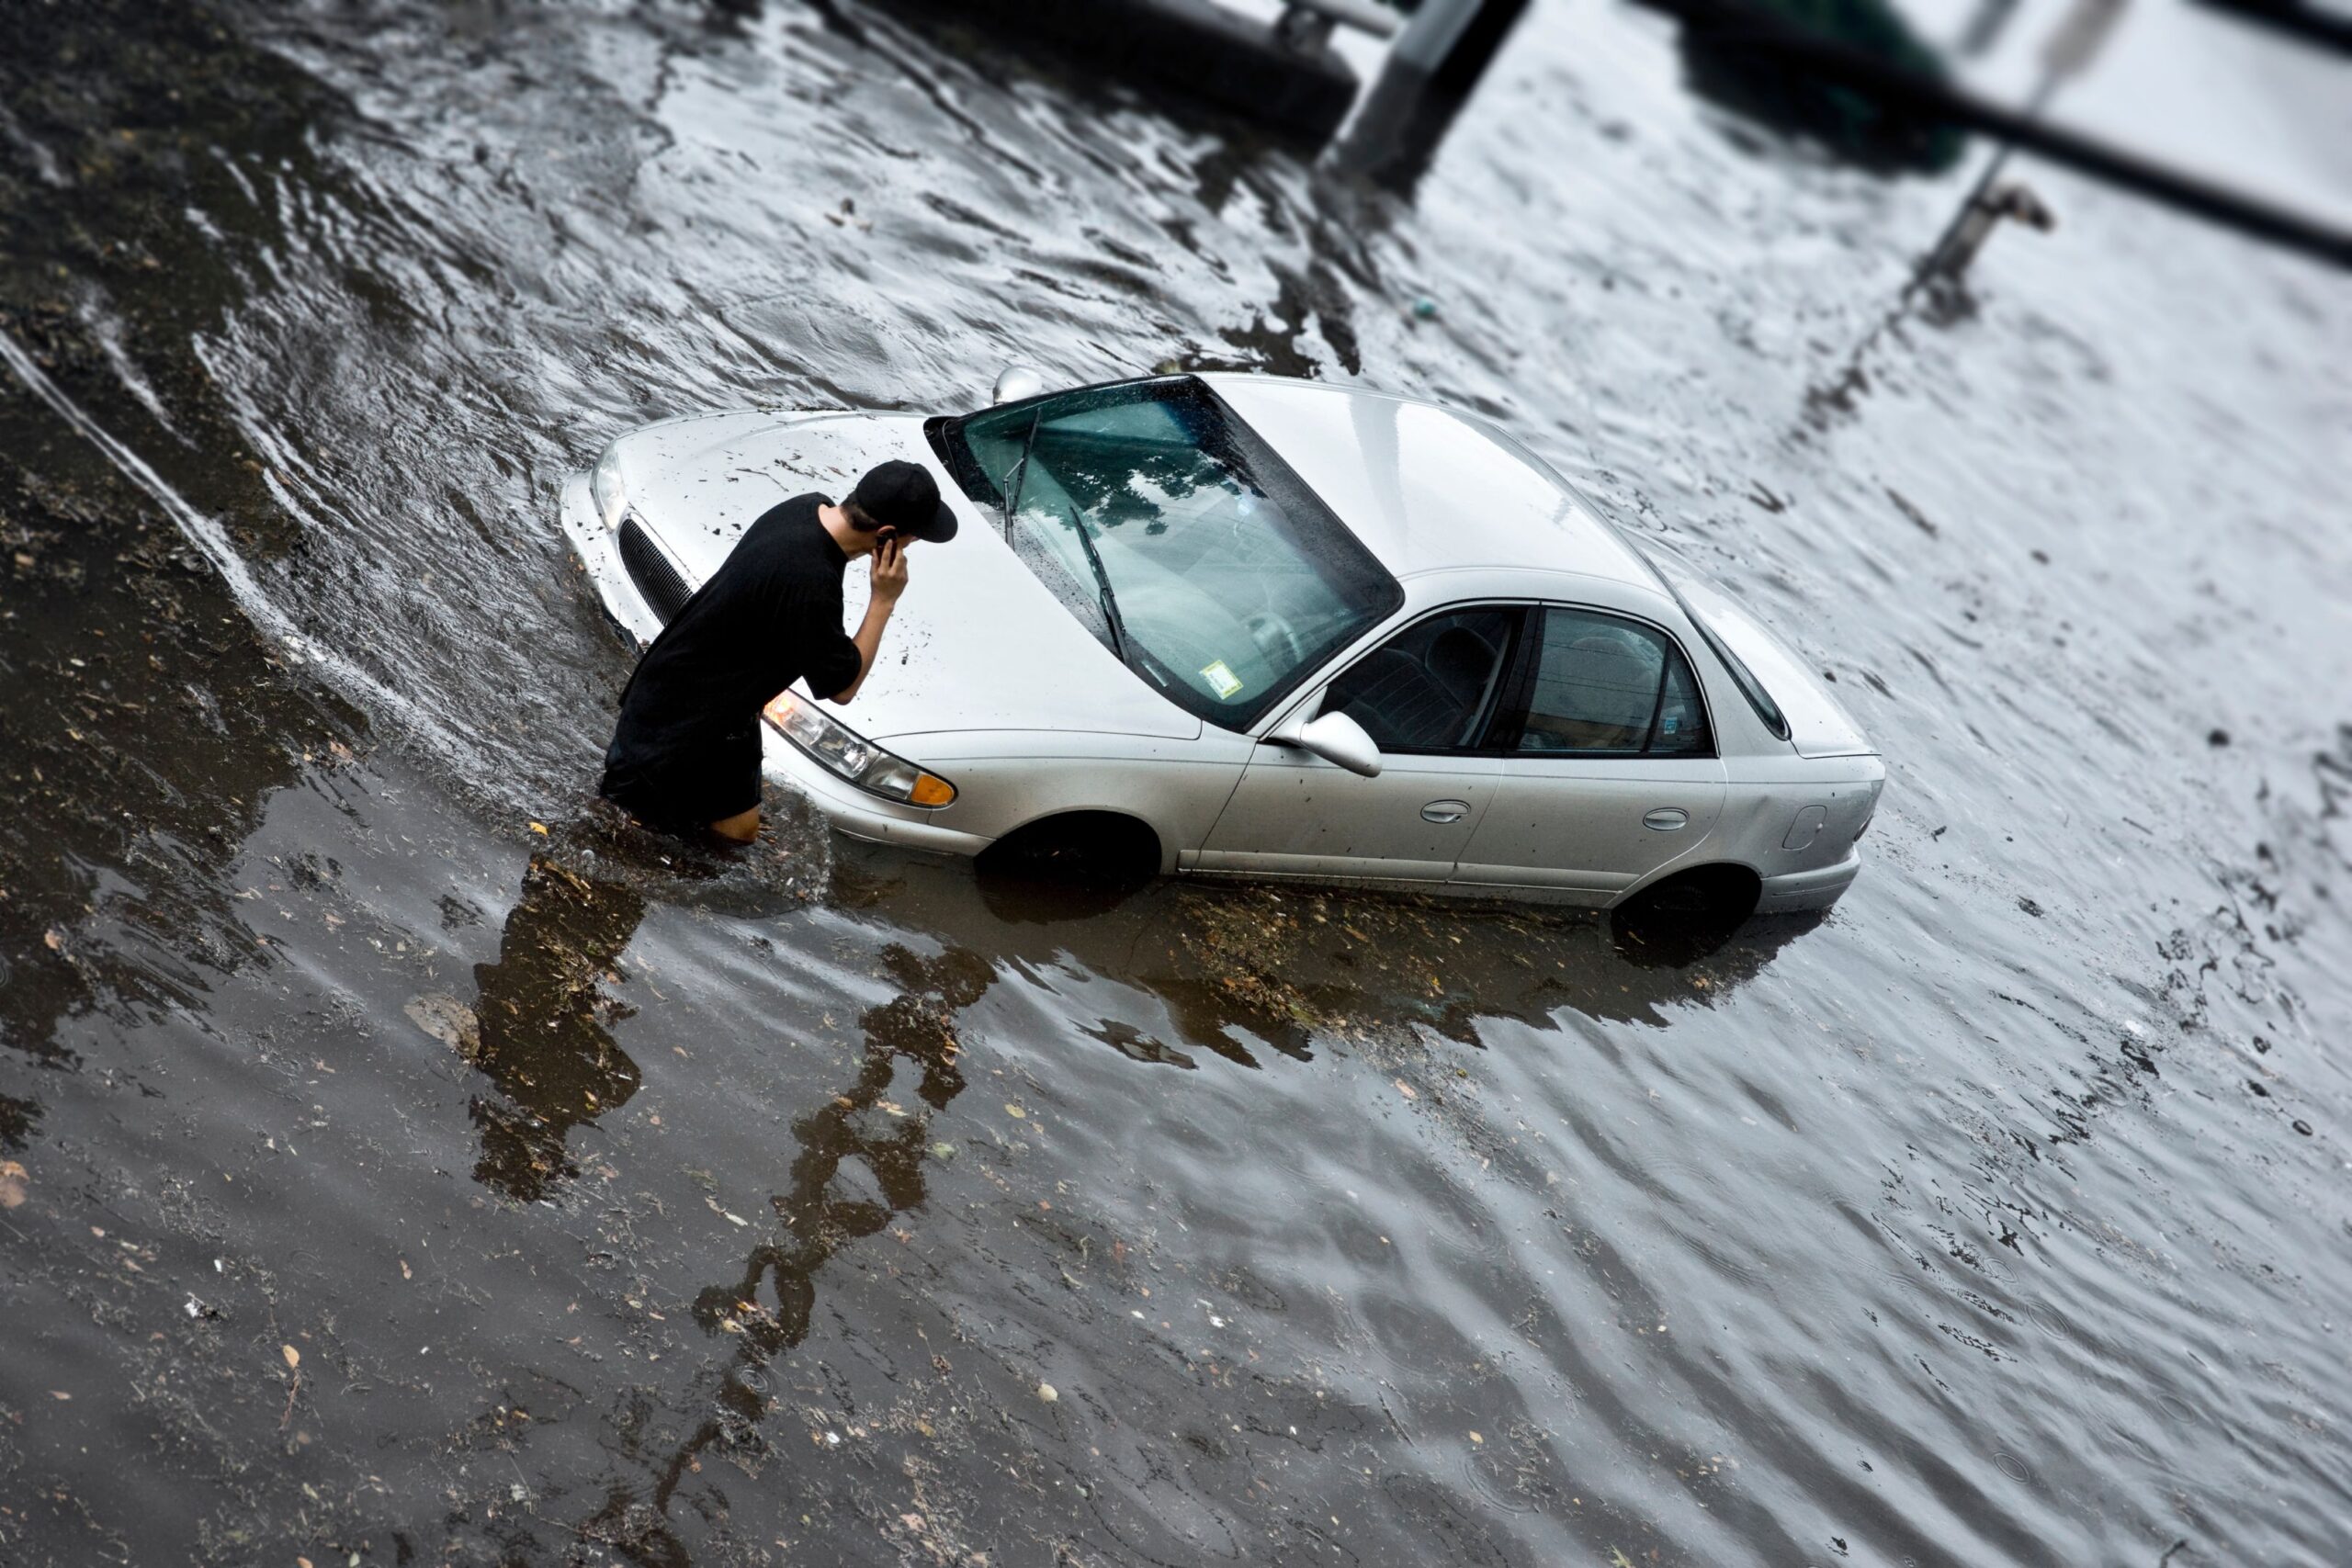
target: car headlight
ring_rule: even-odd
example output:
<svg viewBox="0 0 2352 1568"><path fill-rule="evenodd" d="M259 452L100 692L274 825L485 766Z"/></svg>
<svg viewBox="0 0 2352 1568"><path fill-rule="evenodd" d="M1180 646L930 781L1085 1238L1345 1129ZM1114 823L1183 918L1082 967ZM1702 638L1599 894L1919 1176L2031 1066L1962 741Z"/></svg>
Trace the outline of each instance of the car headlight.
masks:
<svg viewBox="0 0 2352 1568"><path fill-rule="evenodd" d="M622 475L618 446L616 441L606 446L594 464L591 476L592 496L598 514L606 529L617 529L628 510L628 500Z"/></svg>
<svg viewBox="0 0 2352 1568"><path fill-rule="evenodd" d="M952 784L854 734L820 711L810 700L787 691L763 710L767 721L806 755L839 777L878 795L929 809L944 807L955 800L957 792Z"/></svg>

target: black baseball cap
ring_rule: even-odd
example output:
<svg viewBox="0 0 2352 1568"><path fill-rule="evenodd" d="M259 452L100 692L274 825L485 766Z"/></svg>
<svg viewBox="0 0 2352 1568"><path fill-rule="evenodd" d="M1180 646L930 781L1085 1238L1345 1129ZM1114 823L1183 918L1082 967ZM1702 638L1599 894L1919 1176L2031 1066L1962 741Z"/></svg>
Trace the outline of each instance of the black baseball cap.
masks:
<svg viewBox="0 0 2352 1568"><path fill-rule="evenodd" d="M861 479L846 500L880 525L919 540L942 544L955 537L958 521L942 499L936 483L929 470L913 461L890 460L875 467Z"/></svg>

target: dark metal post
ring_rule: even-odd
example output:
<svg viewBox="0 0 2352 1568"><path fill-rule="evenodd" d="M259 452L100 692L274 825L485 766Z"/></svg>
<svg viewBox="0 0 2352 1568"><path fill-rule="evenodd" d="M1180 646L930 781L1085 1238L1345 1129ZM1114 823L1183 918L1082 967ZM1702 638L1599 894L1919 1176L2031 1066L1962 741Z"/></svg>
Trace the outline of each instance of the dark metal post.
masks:
<svg viewBox="0 0 2352 1568"><path fill-rule="evenodd" d="M2336 266L2352 268L2352 232L2320 216L2283 206L2095 138L2036 119L1954 85L1894 66L1856 49L1828 40L1733 0L1635 0L1638 4L1713 27L1721 36L1736 36L1744 47L1853 90L1959 126L1988 132L2112 185Z"/></svg>
<svg viewBox="0 0 2352 1568"><path fill-rule="evenodd" d="M1360 105L1336 155L1340 166L1408 186L1416 180L1529 0L1421 0Z"/></svg>
<svg viewBox="0 0 2352 1568"><path fill-rule="evenodd" d="M2023 112L2028 120L2039 122L2060 85L2088 66L2111 32L2128 0L2079 0L2042 48L2043 73ZM1980 175L1932 247L1921 260L1915 278L1919 282L1939 274L1956 280L1984 240L1989 194L2015 148L2014 141L2000 140ZM1963 248L1958 243L1964 230L1973 232L1974 242Z"/></svg>

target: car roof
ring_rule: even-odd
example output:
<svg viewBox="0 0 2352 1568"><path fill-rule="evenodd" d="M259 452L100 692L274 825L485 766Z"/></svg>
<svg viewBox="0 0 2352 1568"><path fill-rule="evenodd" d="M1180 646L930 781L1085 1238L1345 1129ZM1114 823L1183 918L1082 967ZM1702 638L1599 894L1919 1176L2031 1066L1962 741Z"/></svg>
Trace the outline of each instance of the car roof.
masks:
<svg viewBox="0 0 2352 1568"><path fill-rule="evenodd" d="M1547 466L1488 423L1422 400L1284 378L1220 373L1199 377L1286 460L1391 572L1400 579L1434 571L1476 567L1571 572L1657 590L1662 585L1652 567Z"/></svg>

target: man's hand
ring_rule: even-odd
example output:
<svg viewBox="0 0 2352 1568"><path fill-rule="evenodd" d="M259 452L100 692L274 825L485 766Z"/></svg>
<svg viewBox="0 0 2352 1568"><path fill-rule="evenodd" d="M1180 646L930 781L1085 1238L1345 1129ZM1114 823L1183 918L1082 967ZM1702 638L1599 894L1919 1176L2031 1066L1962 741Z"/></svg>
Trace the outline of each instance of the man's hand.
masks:
<svg viewBox="0 0 2352 1568"><path fill-rule="evenodd" d="M844 705L855 696L872 669L878 650L883 630L909 581L905 547L895 536L878 542L871 558L870 595L862 625L853 637L862 659L857 678L831 699Z"/></svg>
<svg viewBox="0 0 2352 1568"><path fill-rule="evenodd" d="M873 553L871 570L871 597L877 602L893 605L908 586L909 577L905 548L897 538L889 538L880 543Z"/></svg>

